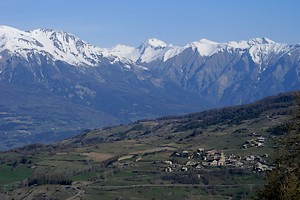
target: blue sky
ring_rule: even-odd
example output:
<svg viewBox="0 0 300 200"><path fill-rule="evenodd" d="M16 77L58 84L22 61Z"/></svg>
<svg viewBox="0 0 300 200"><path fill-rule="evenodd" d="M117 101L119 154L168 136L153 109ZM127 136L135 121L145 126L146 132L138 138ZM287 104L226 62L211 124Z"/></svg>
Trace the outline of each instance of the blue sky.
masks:
<svg viewBox="0 0 300 200"><path fill-rule="evenodd" d="M120 43L133 46L137 46L148 38L154 37L175 45L181 45L204 38L220 42L236 40L245 40L257 37L267 37L278 42L283 42L291 44L300 43L300 1L296 0L25 0L0 0L0 6L1 10L0 15L0 24L10 26L24 30L30 30L38 28L48 28L70 32L86 41L101 47L110 47Z"/></svg>

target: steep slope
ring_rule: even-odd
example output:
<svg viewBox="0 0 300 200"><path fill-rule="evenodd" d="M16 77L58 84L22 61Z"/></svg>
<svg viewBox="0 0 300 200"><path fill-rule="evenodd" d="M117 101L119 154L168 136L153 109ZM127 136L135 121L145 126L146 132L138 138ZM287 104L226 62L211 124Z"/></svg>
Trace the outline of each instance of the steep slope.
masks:
<svg viewBox="0 0 300 200"><path fill-rule="evenodd" d="M166 82L169 81L184 88L208 99L216 103L225 105L247 103L258 99L268 95L276 94L276 92L294 90L299 88L299 45L293 45L279 44L265 38L238 42L218 43L206 40L201 40L198 42L194 42L181 49L177 47L171 48L170 52L177 52L172 54L167 51L161 55L159 59L154 60L148 63L142 63L153 71L152 75Z"/></svg>
<svg viewBox="0 0 300 200"><path fill-rule="evenodd" d="M266 96L275 94L279 92L288 91L299 89L299 56L300 46L277 43L267 38L256 38L246 41L235 42L235 41L219 43L205 39L190 43L183 47L179 47L167 44L157 39L149 39L137 48L122 46L117 46L111 51L120 56L126 56L141 65L146 66L149 70L155 83L161 87L165 84L171 83L176 85L211 101L219 105L228 105L245 103L253 101Z"/></svg>

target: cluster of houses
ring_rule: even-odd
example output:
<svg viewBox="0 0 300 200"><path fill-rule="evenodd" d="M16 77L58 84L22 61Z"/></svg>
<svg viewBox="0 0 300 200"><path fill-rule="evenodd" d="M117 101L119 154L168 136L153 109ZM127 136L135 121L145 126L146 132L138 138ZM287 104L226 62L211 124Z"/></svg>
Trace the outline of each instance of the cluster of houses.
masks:
<svg viewBox="0 0 300 200"><path fill-rule="evenodd" d="M246 140L242 146L243 149L254 147L262 147L264 145L265 141L265 137L260 136L260 137L255 138L250 140Z"/></svg>
<svg viewBox="0 0 300 200"><path fill-rule="evenodd" d="M243 169L247 169L251 170L255 172L261 172L265 171L272 170L272 167L268 165L265 159L269 156L266 154L262 156L254 155L250 155L243 157L236 155L232 154L226 157L223 151L211 150L205 151L204 148L200 148L193 152L185 150L181 152L174 152L170 157L177 158L186 158L185 164L176 163L175 159L168 160L163 162L165 167L163 171L170 172L177 170L185 171L192 170L196 170L211 166L227 166L238 167Z"/></svg>

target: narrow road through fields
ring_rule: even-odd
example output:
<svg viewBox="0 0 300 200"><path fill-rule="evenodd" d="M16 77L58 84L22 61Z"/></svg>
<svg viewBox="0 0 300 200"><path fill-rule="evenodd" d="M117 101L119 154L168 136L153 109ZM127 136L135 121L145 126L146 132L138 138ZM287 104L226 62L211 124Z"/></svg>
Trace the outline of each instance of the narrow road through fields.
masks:
<svg viewBox="0 0 300 200"><path fill-rule="evenodd" d="M67 199L65 200L80 200L84 198L82 198L85 194L85 189L83 188L85 188L89 185L87 184L92 184L92 182L79 181L81 182L76 182L72 184L71 188L72 188L78 192L74 195L75 196L70 197Z"/></svg>
<svg viewBox="0 0 300 200"><path fill-rule="evenodd" d="M141 184L137 185L133 185L115 186L92 186L94 185L86 186L90 188L105 189L126 189L131 188L148 187L192 187L207 188L211 187L226 188L242 187L249 186L259 186L256 184L245 184L227 185L208 185L190 184ZM263 185L262 183L261 185Z"/></svg>

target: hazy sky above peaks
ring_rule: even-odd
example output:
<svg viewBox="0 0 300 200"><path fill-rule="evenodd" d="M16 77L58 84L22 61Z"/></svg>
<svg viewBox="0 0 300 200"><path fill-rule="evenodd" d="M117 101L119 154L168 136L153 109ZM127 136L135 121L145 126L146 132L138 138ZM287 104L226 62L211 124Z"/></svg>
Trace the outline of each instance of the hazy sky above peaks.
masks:
<svg viewBox="0 0 300 200"><path fill-rule="evenodd" d="M300 1L294 0L178 0L60 0L0 0L0 6L1 10L0 15L0 25L5 25L24 30L31 30L39 28L47 28L69 32L92 44L102 47L111 47L117 44L124 44L132 46L137 46L148 38L157 38L169 43L182 46L190 42L199 40L203 38L219 42L246 40L258 37L266 37L278 42L293 44L300 43Z"/></svg>

